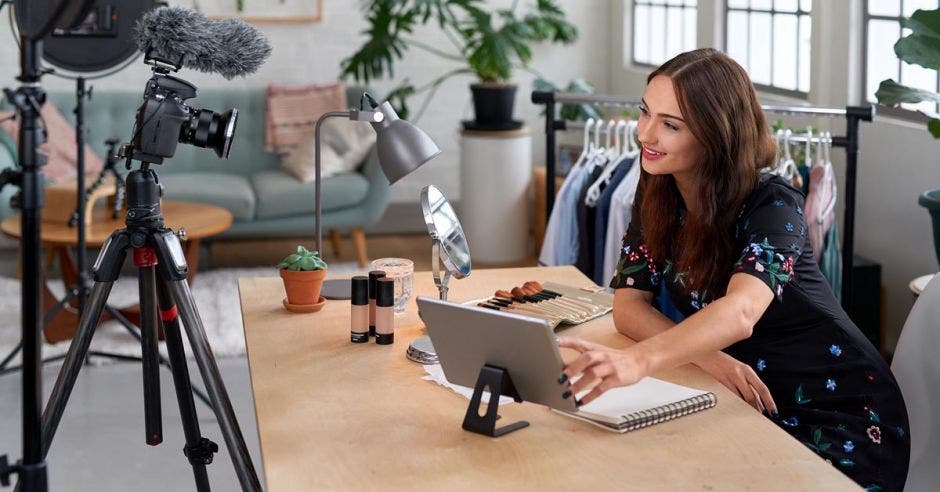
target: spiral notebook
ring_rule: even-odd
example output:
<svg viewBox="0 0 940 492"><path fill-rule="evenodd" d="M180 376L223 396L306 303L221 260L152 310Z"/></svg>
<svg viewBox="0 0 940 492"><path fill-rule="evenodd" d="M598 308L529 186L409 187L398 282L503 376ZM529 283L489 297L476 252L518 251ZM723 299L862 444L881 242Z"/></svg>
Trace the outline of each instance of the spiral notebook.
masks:
<svg viewBox="0 0 940 492"><path fill-rule="evenodd" d="M648 377L633 385L610 389L595 400L579 408L577 412L553 410L561 414L590 423L607 430L622 433L668 421L715 406L717 399L713 393L683 386L657 379ZM587 392L578 395L582 398Z"/></svg>

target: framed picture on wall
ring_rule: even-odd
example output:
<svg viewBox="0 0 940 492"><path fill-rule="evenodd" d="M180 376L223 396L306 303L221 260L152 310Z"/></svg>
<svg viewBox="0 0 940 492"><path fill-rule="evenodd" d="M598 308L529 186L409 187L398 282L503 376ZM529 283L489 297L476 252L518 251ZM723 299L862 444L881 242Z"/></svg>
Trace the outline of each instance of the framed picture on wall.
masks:
<svg viewBox="0 0 940 492"><path fill-rule="evenodd" d="M250 23L259 24L292 24L317 23L322 21L322 0L192 0L195 9L214 19L236 17Z"/></svg>

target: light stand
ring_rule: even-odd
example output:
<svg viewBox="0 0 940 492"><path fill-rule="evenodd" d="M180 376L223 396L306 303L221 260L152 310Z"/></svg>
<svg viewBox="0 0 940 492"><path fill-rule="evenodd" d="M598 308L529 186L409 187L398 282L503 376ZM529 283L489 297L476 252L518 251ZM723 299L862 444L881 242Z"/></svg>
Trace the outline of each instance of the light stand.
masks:
<svg viewBox="0 0 940 492"><path fill-rule="evenodd" d="M399 117L389 102L379 104L369 93L363 93L362 100L368 99L372 111L363 110L361 101L359 110L335 111L323 114L316 123L315 136L315 193L316 197L315 218L316 239L315 252L322 255L321 192L320 127L325 120L332 117L343 117L353 121L369 122L377 133L376 146L379 163L390 185L396 182L439 154L441 150L425 132ZM350 282L344 279L325 280L320 294L328 299L350 299Z"/></svg>

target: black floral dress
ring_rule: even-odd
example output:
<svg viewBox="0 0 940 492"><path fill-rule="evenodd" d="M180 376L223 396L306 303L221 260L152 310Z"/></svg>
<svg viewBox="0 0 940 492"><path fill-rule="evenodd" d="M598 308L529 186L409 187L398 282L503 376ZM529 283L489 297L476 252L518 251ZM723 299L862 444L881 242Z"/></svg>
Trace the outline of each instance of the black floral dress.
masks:
<svg viewBox="0 0 940 492"><path fill-rule="evenodd" d="M869 491L903 490L911 451L906 409L899 388L883 358L842 310L814 260L803 216L803 195L777 176L763 175L742 208L733 232L740 257L729 275L740 272L754 276L767 284L776 296L754 328L752 336L725 349L726 353L754 368L771 393L778 408L778 415L771 418L776 424ZM658 293L663 288L675 307L687 318L713 301L708 293L686 287L685 274L674 270L672 261L654 262L643 240L642 227L635 216L624 238L620 260L611 288L634 288Z"/></svg>

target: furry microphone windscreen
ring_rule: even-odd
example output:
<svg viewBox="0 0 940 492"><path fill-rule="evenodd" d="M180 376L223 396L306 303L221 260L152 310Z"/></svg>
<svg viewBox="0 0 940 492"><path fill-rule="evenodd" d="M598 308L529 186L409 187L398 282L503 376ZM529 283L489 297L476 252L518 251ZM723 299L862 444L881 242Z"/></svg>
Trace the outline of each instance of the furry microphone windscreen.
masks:
<svg viewBox="0 0 940 492"><path fill-rule="evenodd" d="M220 74L227 79L247 75L256 71L271 53L272 49L267 39L260 31L238 19L227 19L213 22L200 12L180 7L162 7L146 13L135 26L139 50L152 56L199 71Z"/></svg>

